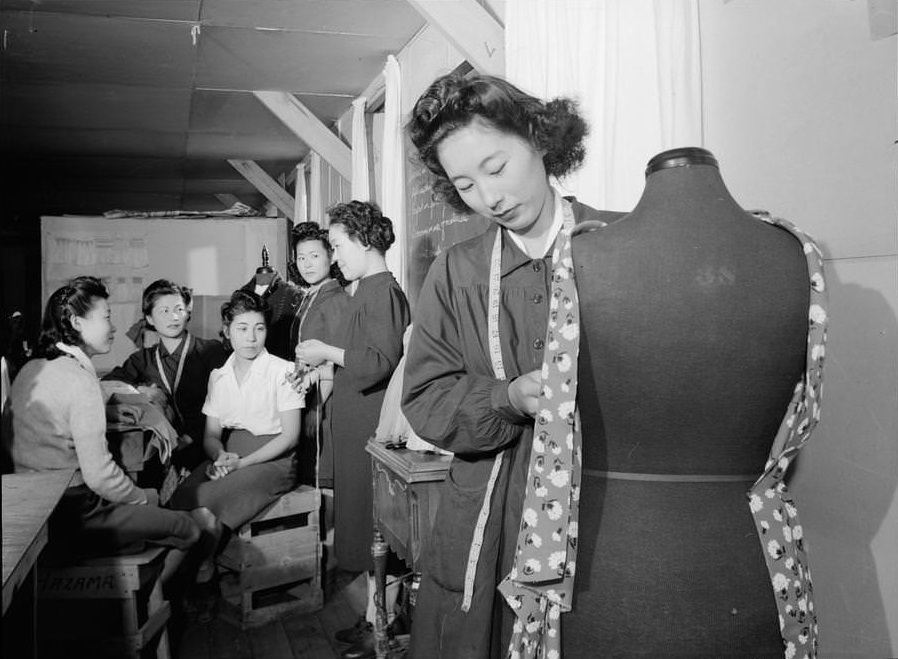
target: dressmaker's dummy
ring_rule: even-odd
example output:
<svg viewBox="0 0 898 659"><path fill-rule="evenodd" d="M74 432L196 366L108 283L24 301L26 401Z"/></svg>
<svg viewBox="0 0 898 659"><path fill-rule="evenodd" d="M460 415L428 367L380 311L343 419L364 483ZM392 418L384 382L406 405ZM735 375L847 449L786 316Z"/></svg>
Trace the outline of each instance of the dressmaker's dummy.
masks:
<svg viewBox="0 0 898 659"><path fill-rule="evenodd" d="M633 212L605 228L579 233L572 242L582 321L579 392L584 451L577 578L573 612L562 618L565 656L627 657L632 656L784 657L776 604L762 549L745 494L763 470L774 437L805 366L809 300L808 265L800 244L789 232L761 221L740 208L726 189L713 155L700 148L666 151L649 161L645 191Z"/></svg>
<svg viewBox="0 0 898 659"><path fill-rule="evenodd" d="M243 290L252 291L261 296L271 308L271 313L266 340L266 347L269 352L284 359L293 361L294 357L289 347L290 337L290 326L301 297L301 289L283 278L269 263L269 253L266 246L262 247L262 265L257 268L253 278L242 287Z"/></svg>
<svg viewBox="0 0 898 659"><path fill-rule="evenodd" d="M269 264L269 253L266 246L262 247L262 265L256 269L254 277L254 292L261 296L266 294L270 286L279 275Z"/></svg>

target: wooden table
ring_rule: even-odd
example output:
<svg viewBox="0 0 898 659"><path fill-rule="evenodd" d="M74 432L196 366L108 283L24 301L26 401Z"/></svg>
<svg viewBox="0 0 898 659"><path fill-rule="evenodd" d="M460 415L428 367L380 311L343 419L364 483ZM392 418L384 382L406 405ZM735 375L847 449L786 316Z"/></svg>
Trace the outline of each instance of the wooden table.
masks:
<svg viewBox="0 0 898 659"><path fill-rule="evenodd" d="M388 546L416 572L420 570L423 544L430 535L439 501L439 493L451 461L451 456L409 450L404 448L387 449L382 441L369 440L365 450L371 455L374 517L374 537L371 551L374 558L376 587L375 602L376 611L375 634L378 659L389 655L385 602L386 559Z"/></svg>
<svg viewBox="0 0 898 659"><path fill-rule="evenodd" d="M8 474L2 476L2 569L3 656L33 656L37 649L36 616L36 587L35 564L48 539L48 519L73 478L74 468L47 472Z"/></svg>
<svg viewBox="0 0 898 659"><path fill-rule="evenodd" d="M48 541L47 521L74 476L74 469L44 472L12 474L2 475L2 607L5 615L15 592L32 570L39 554Z"/></svg>

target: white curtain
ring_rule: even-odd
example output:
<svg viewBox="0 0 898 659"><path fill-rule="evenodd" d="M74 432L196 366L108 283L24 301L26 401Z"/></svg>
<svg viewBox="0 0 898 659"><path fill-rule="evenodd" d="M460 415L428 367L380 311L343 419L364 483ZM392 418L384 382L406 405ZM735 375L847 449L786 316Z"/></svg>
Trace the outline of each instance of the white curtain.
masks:
<svg viewBox="0 0 898 659"><path fill-rule="evenodd" d="M300 163L296 165L296 174L294 194L294 223L304 222L308 220L308 201L305 176L306 168L305 163Z"/></svg>
<svg viewBox="0 0 898 659"><path fill-rule="evenodd" d="M579 171L560 182L563 189L584 202L600 209L628 211L636 204L644 188L644 168L650 158L663 150L683 146L702 146L702 112L698 0L516 0L506 4L506 78L528 92L545 99L563 96L575 98L590 126L586 161Z"/></svg>
<svg viewBox="0 0 898 659"><path fill-rule="evenodd" d="M317 222L323 227L327 227L329 222L323 207L322 198L322 188L321 175L322 163L320 155L316 152L312 151L310 154L309 165L310 169L309 218L313 221Z"/></svg>
<svg viewBox="0 0 898 659"><path fill-rule="evenodd" d="M385 83L383 145L382 152L381 199L383 213L393 220L396 241L386 253L387 266L405 291L407 284L406 260L407 232L405 212L404 173L404 156L401 108L401 76L399 63L393 55L389 55L383 72Z"/></svg>
<svg viewBox="0 0 898 659"><path fill-rule="evenodd" d="M367 99L363 97L358 97L352 103L353 112L352 117L352 139L351 162L352 175L351 186L351 195L353 200L364 201L370 201L369 169L366 121L365 115Z"/></svg>

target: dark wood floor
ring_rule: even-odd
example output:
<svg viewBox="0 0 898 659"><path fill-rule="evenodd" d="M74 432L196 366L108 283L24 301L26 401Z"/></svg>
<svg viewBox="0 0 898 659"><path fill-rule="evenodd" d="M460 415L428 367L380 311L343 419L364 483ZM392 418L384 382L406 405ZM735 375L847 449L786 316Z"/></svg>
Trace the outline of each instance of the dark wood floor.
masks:
<svg viewBox="0 0 898 659"><path fill-rule="evenodd" d="M208 624L190 623L173 627L172 651L174 659L338 659L347 646L334 641L335 631L354 625L359 616L359 599L357 593L349 593L354 574L339 571L329 579L325 589L325 608L313 613L294 614L255 629L241 630L227 610L223 610Z"/></svg>

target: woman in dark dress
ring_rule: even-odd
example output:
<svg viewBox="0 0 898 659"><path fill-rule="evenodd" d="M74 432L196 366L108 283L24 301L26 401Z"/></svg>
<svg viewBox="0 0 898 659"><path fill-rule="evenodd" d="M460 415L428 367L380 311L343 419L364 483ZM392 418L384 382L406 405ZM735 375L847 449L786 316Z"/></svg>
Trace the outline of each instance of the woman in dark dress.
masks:
<svg viewBox="0 0 898 659"><path fill-rule="evenodd" d="M347 570L372 572L373 566L370 549L373 530L370 461L364 447L376 429L386 388L403 352L403 334L410 321L409 305L404 293L386 266L384 253L395 240L391 221L372 203L353 201L333 207L330 211L329 239L334 251L334 258L345 278L357 285L347 308L342 336L334 345L315 339L304 340L298 344L296 354L301 362L313 367L331 361L335 366L331 431L333 439L333 474L335 505L335 550L340 567Z"/></svg>
<svg viewBox="0 0 898 659"><path fill-rule="evenodd" d="M290 348L293 353L302 340L317 339L325 343L334 343L343 334L345 313L350 299L339 282L339 270L333 262L333 250L328 239L328 232L313 221L296 224L292 234L296 268L304 287L290 330ZM299 483L332 487L332 444L330 436L329 412L332 404L333 376L333 363L325 362L300 374L304 377L299 385L306 398L299 444L296 451ZM319 453L323 456L321 460L327 477L323 479L318 467Z"/></svg>
<svg viewBox="0 0 898 659"><path fill-rule="evenodd" d="M413 428L422 438L455 453L429 543L413 621L410 656L485 658L505 656L512 633L514 615L496 587L511 570L519 531L545 353L550 348L546 327L554 311L557 258L553 255L569 240L571 225L586 219L601 220L603 214L562 196L551 187L548 176L564 176L581 163L586 126L572 102L560 98L547 103L526 94L501 79L486 76L458 77L449 75L436 80L417 102L410 122L410 135L425 164L437 176L436 192L460 212L477 212L493 222L484 234L453 246L434 260L421 291L405 371L403 410Z"/></svg>

